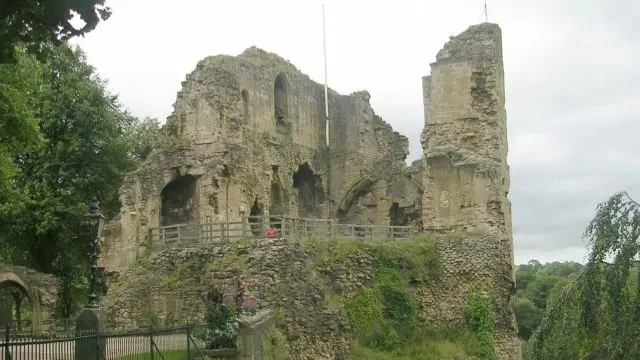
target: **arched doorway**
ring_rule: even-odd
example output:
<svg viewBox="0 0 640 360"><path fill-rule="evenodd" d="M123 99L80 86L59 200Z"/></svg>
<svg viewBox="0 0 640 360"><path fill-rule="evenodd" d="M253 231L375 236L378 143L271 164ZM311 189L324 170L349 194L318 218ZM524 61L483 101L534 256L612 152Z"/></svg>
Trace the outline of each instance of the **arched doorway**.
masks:
<svg viewBox="0 0 640 360"><path fill-rule="evenodd" d="M177 177L166 185L161 192L161 201L160 222L161 226L166 226L180 224L191 224L197 222L196 201L195 197L197 180L196 176L188 175L184 175Z"/></svg>
<svg viewBox="0 0 640 360"><path fill-rule="evenodd" d="M393 202L389 210L389 220L391 226L408 226L408 219L405 213L404 208L400 207L398 202Z"/></svg>
<svg viewBox="0 0 640 360"><path fill-rule="evenodd" d="M304 162L293 175L293 187L298 190L298 211L299 217L307 217L309 218L317 216L318 205L324 201L324 190L320 176L315 174L307 162Z"/></svg>
<svg viewBox="0 0 640 360"><path fill-rule="evenodd" d="M8 325L14 331L23 332L29 332L33 329L34 311L34 305L25 284L17 279L0 281L0 331L6 329Z"/></svg>

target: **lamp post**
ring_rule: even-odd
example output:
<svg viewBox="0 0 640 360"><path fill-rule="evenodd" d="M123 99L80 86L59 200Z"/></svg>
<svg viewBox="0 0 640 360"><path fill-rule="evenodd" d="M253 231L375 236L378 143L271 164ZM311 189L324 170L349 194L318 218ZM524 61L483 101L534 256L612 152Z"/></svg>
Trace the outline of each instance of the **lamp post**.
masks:
<svg viewBox="0 0 640 360"><path fill-rule="evenodd" d="M96 279L98 267L97 263L98 257L98 247L99 241L105 222L105 218L100 211L98 201L94 198L92 202L89 205L88 212L83 216L91 222L92 230L95 229L95 233L92 234L89 253L90 267L90 277L88 301L87 307L94 308L98 308L96 289Z"/></svg>
<svg viewBox="0 0 640 360"><path fill-rule="evenodd" d="M88 303L81 311L76 320L76 333L79 337L75 343L75 360L102 360L106 358L106 342L103 334L105 329L105 322L104 317L97 300L96 278L98 269L97 263L98 257L98 244L105 222L105 217L101 214L97 200L94 198L88 207L88 211L83 217L91 222L91 232L89 256L90 264L90 271Z"/></svg>

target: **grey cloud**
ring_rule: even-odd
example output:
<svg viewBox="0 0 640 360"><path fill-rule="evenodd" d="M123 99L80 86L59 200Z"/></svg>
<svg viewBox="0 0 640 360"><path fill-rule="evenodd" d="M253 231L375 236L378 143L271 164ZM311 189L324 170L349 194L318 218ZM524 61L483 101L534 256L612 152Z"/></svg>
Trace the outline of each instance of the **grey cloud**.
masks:
<svg viewBox="0 0 640 360"><path fill-rule="evenodd" d="M640 28L637 23L639 5L630 1L613 4L599 1L580 6L573 1L542 4L550 12L542 18L546 25L534 38L543 37L549 41L544 47L514 52L505 47L505 61L507 82L508 122L510 139L511 193L516 257L522 259L524 254L551 254L561 252L572 253L577 246L583 246L580 236L595 213L596 205L617 191L626 190L640 197L640 181L637 177L637 168L640 163L640 71L636 70L640 59L640 49L637 45ZM512 48L525 49L520 43Z"/></svg>

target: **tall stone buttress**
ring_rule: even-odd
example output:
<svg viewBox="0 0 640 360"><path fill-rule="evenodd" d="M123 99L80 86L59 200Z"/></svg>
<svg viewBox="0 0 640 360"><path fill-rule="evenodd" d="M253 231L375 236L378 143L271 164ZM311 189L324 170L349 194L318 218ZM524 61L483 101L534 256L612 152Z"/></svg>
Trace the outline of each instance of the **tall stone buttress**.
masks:
<svg viewBox="0 0 640 360"><path fill-rule="evenodd" d="M479 232L488 235L482 240L469 242L457 250L453 244L443 253L444 261L454 267L455 257L466 253L465 259L478 275L463 275L466 285L456 291L479 289L491 293L497 316L496 351L499 359L519 359L521 355L515 327L515 319L508 305L515 283L510 202L507 197L509 190L509 167L507 163L507 136L501 30L497 24L484 23L472 26L462 33L450 39L436 56L436 62L431 64L431 75L423 78L425 125L422 138L424 168L422 208L423 230L447 233ZM461 296L452 292L451 297Z"/></svg>

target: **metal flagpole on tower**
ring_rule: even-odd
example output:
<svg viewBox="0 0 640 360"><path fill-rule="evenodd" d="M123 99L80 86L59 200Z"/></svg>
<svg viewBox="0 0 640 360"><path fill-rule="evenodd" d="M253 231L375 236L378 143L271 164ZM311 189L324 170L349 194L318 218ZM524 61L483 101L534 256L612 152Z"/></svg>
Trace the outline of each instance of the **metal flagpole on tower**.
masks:
<svg viewBox="0 0 640 360"><path fill-rule="evenodd" d="M325 6L323 2L322 7L323 36L323 46L324 68L324 84L325 106L325 137L328 156L328 167L327 186L328 192L329 214L329 219L333 219L333 206L331 186L331 160L332 156L330 147L329 128L329 115L328 92L327 69L326 42L326 35L325 12Z"/></svg>
<svg viewBox="0 0 640 360"><path fill-rule="evenodd" d="M485 0L484 3L484 12L485 22L488 22L488 13L487 4L487 0Z"/></svg>

